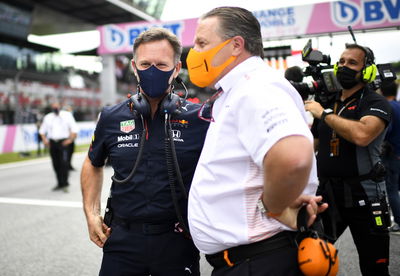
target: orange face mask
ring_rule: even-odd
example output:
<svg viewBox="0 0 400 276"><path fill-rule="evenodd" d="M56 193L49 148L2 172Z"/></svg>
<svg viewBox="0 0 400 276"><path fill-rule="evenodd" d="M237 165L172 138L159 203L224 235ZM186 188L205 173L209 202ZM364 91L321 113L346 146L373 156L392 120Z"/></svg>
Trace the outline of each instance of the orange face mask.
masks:
<svg viewBox="0 0 400 276"><path fill-rule="evenodd" d="M226 67L234 61L237 57L232 56L227 59L224 63L218 66L213 66L212 61L215 55L227 44L232 40L230 38L211 49L203 52L199 52L191 48L188 54L186 61L188 69L189 77L192 83L199 87L205 87L210 85Z"/></svg>

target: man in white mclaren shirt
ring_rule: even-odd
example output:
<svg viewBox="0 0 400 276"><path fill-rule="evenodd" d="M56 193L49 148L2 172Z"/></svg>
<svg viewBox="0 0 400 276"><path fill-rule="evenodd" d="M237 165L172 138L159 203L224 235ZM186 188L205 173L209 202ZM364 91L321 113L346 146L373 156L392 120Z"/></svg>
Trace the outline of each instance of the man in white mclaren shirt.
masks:
<svg viewBox="0 0 400 276"><path fill-rule="evenodd" d="M244 9L235 7L220 7L212 10L200 18L195 35L194 48L190 50L187 59L190 80L199 87L212 87L219 90L204 104L209 104L211 109L200 109L199 117L211 122L190 190L188 213L191 234L196 246L205 254L208 261L214 268L212 276L235 275L239 276L252 275L301 275L297 261L297 248L294 243L297 213L301 206L305 205L310 216L308 223L312 223L317 213L327 209L327 204L318 205L322 198L315 196L317 185L316 164L313 152L313 138L307 124L303 103L297 92L290 83L267 66L263 59L263 49L259 23L252 13ZM202 110L212 110L207 115Z"/></svg>

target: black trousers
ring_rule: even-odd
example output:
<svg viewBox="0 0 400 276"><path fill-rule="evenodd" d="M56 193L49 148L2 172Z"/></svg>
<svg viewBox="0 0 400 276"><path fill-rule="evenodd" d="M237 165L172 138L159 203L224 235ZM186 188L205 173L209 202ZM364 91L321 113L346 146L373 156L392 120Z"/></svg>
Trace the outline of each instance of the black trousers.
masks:
<svg viewBox="0 0 400 276"><path fill-rule="evenodd" d="M299 276L303 275L300 271L297 258L298 250L296 246L287 246L246 259L239 263L238 263L231 267L225 266L225 267L213 270L212 276L273 276L277 275L288 276Z"/></svg>
<svg viewBox="0 0 400 276"><path fill-rule="evenodd" d="M58 187L65 187L69 185L68 181L69 173L69 155L68 146L63 146L62 143L65 140L60 140L56 141L54 140L50 140L50 154L52 162L53 168L56 174L58 184Z"/></svg>
<svg viewBox="0 0 400 276"><path fill-rule="evenodd" d="M241 245L210 255L206 255L207 260L214 268L211 276L272 276L277 275L294 276L303 275L300 271L297 258L298 252L297 245L295 240L296 232L288 231L283 231L270 238L250 244Z"/></svg>
<svg viewBox="0 0 400 276"><path fill-rule="evenodd" d="M69 169L72 169L73 168L72 163L72 156L75 150L75 142L73 142L67 146L68 148L68 153L69 157L68 155L69 161L68 161L69 163Z"/></svg>
<svg viewBox="0 0 400 276"><path fill-rule="evenodd" d="M99 276L149 276L187 276L191 275L196 276L200 276L199 267L200 256L198 251L191 240L185 237L180 233L174 232L173 226L169 231L157 234L144 233L137 229L141 227L130 228L120 225L115 225L113 222L111 235L107 240L103 248L103 258Z"/></svg>
<svg viewBox="0 0 400 276"><path fill-rule="evenodd" d="M369 205L353 207L345 207L343 202L336 199L343 198L343 195L335 194L338 192L333 191L333 199L327 195L325 187L328 181L332 181L328 179L320 180L320 186L317 194L321 194L328 203L329 207L327 211L321 214L324 226L325 234L332 238L335 236L334 230L336 227L336 236L338 239L348 226L352 235L359 257L359 263L361 272L363 276L384 276L389 275L388 267L389 265L389 249L390 241L389 234L387 229L375 229L373 225L373 221Z"/></svg>

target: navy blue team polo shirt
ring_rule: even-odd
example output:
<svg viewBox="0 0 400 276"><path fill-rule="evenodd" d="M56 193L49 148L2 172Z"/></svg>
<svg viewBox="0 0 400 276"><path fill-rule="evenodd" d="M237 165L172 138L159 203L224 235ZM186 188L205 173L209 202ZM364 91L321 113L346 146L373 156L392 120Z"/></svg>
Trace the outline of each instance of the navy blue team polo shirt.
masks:
<svg viewBox="0 0 400 276"><path fill-rule="evenodd" d="M392 145L394 154L399 157L400 157L400 103L395 100L394 100L389 101L389 102L391 106L393 115L392 116L392 120L388 128L388 130L386 134L386 140Z"/></svg>
<svg viewBox="0 0 400 276"><path fill-rule="evenodd" d="M168 177L165 146L165 118L157 111L153 119L146 119L147 131L146 139L143 146L143 154L135 174L129 182L122 184L114 183L112 189L112 207L115 215L125 219L141 222L159 222L176 220L176 214L172 200ZM88 154L93 166L99 167L103 166L108 158L118 180L125 179L131 171L137 158L143 129L141 117L135 119L128 106L129 100L111 107L105 107L102 111L96 127L90 149ZM177 115L173 115L171 119L171 125L176 154L185 187L188 192L204 142L209 123L198 118L198 112L200 105L185 101L182 106L182 112ZM176 181L177 196L180 200L181 212L186 218L187 208L187 203Z"/></svg>

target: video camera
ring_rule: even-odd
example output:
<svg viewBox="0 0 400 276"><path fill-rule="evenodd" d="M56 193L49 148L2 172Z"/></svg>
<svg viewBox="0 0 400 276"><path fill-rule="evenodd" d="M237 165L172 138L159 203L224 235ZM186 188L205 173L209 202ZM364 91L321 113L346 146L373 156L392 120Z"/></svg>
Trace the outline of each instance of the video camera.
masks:
<svg viewBox="0 0 400 276"><path fill-rule="evenodd" d="M335 98L336 93L340 91L341 87L333 73L333 66L330 64L331 60L329 55L324 55L320 51L312 49L312 41L309 39L302 51L302 60L309 63L309 66L304 69L304 76L311 76L314 80L310 82L298 82L290 81L291 83L296 89L304 100L308 99L309 95L315 95L315 100L321 103L322 106L326 106L329 102Z"/></svg>
<svg viewBox="0 0 400 276"><path fill-rule="evenodd" d="M388 82L396 80L397 77L395 72L392 66L392 64L388 63L384 64L378 64L376 65L379 73L376 77L374 81L370 84L371 88L375 90L379 89L381 86L382 82Z"/></svg>

